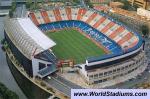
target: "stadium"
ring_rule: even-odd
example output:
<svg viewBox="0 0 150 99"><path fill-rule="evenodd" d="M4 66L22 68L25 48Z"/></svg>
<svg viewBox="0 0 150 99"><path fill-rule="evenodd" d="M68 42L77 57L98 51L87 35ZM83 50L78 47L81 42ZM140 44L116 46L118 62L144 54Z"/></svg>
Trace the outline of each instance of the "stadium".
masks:
<svg viewBox="0 0 150 99"><path fill-rule="evenodd" d="M75 84L77 82L74 80L79 78L70 79L67 75L73 75L67 72L65 76L61 71L60 73L60 68L69 68L68 72L69 71L76 72L81 76L76 76L82 79L85 84L80 84L80 82L76 85L78 85L84 88L103 88L117 84L128 80L142 73L146 69L147 65L146 58L144 50L144 41L140 35L121 23L113 19L107 15L103 13L89 8L75 7L62 7L58 8L54 8L49 10L40 10L36 11L28 12L25 18L7 18L5 21L5 39L12 53L24 69L27 74L28 75L33 78L36 77L44 78L53 74L57 73L61 75L65 79ZM62 67L67 64L68 66Z"/></svg>

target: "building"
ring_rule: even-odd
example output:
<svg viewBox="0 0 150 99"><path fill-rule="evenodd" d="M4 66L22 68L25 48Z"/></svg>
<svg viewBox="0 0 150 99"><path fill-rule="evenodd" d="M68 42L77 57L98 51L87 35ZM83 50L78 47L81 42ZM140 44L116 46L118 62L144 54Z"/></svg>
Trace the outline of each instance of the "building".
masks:
<svg viewBox="0 0 150 99"><path fill-rule="evenodd" d="M7 41L9 47L16 58L23 67L27 74L31 77L38 75L41 77L48 75L56 71L56 69L54 61L56 61L56 59L49 49L50 48L55 45L55 43L44 35L39 29L35 27L35 26L30 19L25 19L27 18L21 19L17 18L19 19L10 19L6 20L4 25L5 30L4 32L5 38ZM39 37L35 36L37 35L41 35ZM19 28L15 28L18 26L19 26ZM14 24L13 25L13 26L10 25ZM30 25L30 26L27 25L31 24ZM11 26L10 27L10 28L7 27ZM30 45L29 43L30 41ZM51 60L50 58L51 56ZM16 39L13 39L14 38ZM18 42L19 41L21 42Z"/></svg>
<svg viewBox="0 0 150 99"><path fill-rule="evenodd" d="M134 4L138 6L139 7L141 7L148 10L150 9L150 1L148 0L128 0L133 6Z"/></svg>
<svg viewBox="0 0 150 99"><path fill-rule="evenodd" d="M142 8L138 8L137 11L138 16L139 15L147 18L147 20L150 20L150 11L146 10Z"/></svg>
<svg viewBox="0 0 150 99"><path fill-rule="evenodd" d="M12 0L0 0L0 9L10 9L12 4Z"/></svg>
<svg viewBox="0 0 150 99"><path fill-rule="evenodd" d="M140 35L121 23L113 19L107 15L96 10L88 8L76 7L62 7L46 10L38 10L29 12L27 17L23 18L16 18L6 19L5 24L5 39L12 54L19 63L26 73L28 75L32 78L38 77L43 78L49 76L53 77L52 73L58 75L60 74L59 69L58 62L59 60L55 54L52 50L52 47L59 45L52 40L52 39L47 37L44 33L47 31L56 31L62 29L74 28L79 30L80 32L84 33L84 35L92 40L101 46L107 53L101 56L91 56L84 59L84 63L75 64L74 68L75 67L82 78L85 82L89 89L90 88L103 88L123 82L133 78L138 75L142 73L147 67L147 63L145 54L144 49L144 41ZM70 94L70 89L75 87L71 85L71 87L60 80L59 82L64 83L60 85L64 85L69 87L67 96L71 95ZM42 80L48 83L48 80ZM62 90L57 89L61 92ZM68 80L71 82L73 80ZM57 87L56 85L52 87ZM83 88L88 88L83 86Z"/></svg>

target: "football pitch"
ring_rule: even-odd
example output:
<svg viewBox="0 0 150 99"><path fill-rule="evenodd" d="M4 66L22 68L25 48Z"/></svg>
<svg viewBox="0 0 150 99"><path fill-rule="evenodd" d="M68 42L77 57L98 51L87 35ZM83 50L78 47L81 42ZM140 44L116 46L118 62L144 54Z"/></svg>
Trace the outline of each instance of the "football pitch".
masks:
<svg viewBox="0 0 150 99"><path fill-rule="evenodd" d="M48 37L50 37L55 43L56 41L56 44L52 49L57 58L61 60L73 59L74 60L76 64L83 63L85 63L85 59L88 57L95 56L99 56L105 54L105 52L99 47L89 39L84 36L79 32L78 31L73 29L68 29L70 30L64 29L66 30L63 30L55 32L51 32L47 33Z"/></svg>

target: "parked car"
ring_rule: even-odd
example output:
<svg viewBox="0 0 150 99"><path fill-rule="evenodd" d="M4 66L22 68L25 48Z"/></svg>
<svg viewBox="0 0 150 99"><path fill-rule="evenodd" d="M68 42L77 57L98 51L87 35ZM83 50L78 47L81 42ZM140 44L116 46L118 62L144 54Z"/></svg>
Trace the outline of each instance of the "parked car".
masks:
<svg viewBox="0 0 150 99"><path fill-rule="evenodd" d="M49 76L46 77L50 80L52 78Z"/></svg>

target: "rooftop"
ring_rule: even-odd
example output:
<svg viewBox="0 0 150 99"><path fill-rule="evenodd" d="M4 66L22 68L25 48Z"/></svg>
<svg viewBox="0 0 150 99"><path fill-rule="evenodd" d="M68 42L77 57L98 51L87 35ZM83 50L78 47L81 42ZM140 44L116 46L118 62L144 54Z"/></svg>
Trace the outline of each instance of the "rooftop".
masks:
<svg viewBox="0 0 150 99"><path fill-rule="evenodd" d="M0 0L0 6L11 6L12 4L12 0Z"/></svg>
<svg viewBox="0 0 150 99"><path fill-rule="evenodd" d="M12 19L8 19L4 21L6 21L5 24L6 25L5 28L6 32L7 32L9 37L23 54L28 58L31 59L33 55L36 55L46 50L47 50L56 45L56 43L45 35L44 34L40 29L36 27L34 23L29 19L31 18L16 18ZM12 28L7 28L7 27L11 27ZM17 27L19 28L14 28Z"/></svg>

